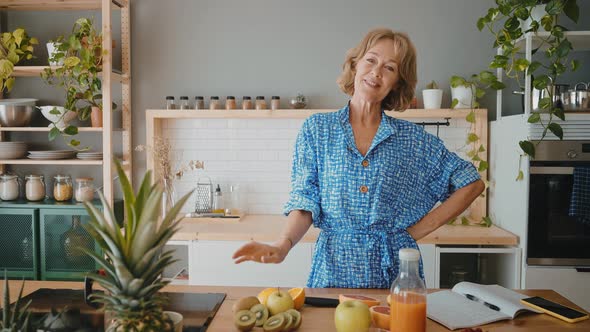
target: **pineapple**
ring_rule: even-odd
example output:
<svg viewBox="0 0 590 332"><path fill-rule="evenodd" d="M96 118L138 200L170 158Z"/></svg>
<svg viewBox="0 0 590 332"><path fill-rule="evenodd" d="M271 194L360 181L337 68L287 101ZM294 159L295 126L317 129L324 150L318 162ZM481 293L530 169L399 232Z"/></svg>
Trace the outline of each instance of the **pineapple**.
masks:
<svg viewBox="0 0 590 332"><path fill-rule="evenodd" d="M0 320L0 332L25 332L34 331L30 322L30 312L27 310L30 305L30 301L23 306L21 302L24 285L24 279L18 296L18 297L14 305L10 306L10 299L8 281L5 269L3 303L2 316L2 320Z"/></svg>
<svg viewBox="0 0 590 332"><path fill-rule="evenodd" d="M157 293L169 283L161 277L162 270L174 262L172 251L163 252L163 247L178 229L180 219L176 220L177 215L191 193L182 197L160 221L160 204L163 191L159 184L151 186L151 172L147 172L136 195L134 193L129 181L119 162L115 162L124 196L124 207L127 220L122 231L118 226L112 210L101 193L100 198L104 207L104 214L87 201L85 205L91 220L86 229L97 242L107 258L90 250L81 248L96 261L99 266L105 271L106 275L93 274L88 275L105 289L105 293L91 295L93 300L104 305L103 309L113 320L107 331L163 331L172 329L170 320L165 318L162 309L165 299Z"/></svg>

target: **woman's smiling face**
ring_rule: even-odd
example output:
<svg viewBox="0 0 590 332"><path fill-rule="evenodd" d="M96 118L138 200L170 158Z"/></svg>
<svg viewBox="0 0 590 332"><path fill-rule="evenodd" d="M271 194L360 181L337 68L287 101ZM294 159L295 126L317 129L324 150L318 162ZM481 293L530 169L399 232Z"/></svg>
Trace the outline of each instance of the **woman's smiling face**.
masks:
<svg viewBox="0 0 590 332"><path fill-rule="evenodd" d="M399 74L397 58L397 52L393 42L387 38L379 41L367 51L365 55L357 62L355 70L356 70L354 82L354 96L366 101L375 103L380 102L395 88L399 80Z"/></svg>

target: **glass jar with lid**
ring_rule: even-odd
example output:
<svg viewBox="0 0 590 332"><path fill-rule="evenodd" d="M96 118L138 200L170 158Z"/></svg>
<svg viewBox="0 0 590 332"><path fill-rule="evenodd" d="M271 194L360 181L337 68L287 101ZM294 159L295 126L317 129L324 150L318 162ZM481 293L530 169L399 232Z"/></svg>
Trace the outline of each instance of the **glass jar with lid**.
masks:
<svg viewBox="0 0 590 332"><path fill-rule="evenodd" d="M175 99L174 96L166 96L166 109L170 110L175 109L176 109Z"/></svg>
<svg viewBox="0 0 590 332"><path fill-rule="evenodd" d="M219 97L217 96L211 96L209 106L210 110L215 110L220 108L220 104Z"/></svg>
<svg viewBox="0 0 590 332"><path fill-rule="evenodd" d="M20 187L19 183L20 181L17 175L9 174L2 174L0 177L0 199L5 200L13 200L18 199L20 192Z"/></svg>
<svg viewBox="0 0 590 332"><path fill-rule="evenodd" d="M258 110L265 110L267 106L266 105L265 97L263 96L257 96L256 98L255 105L255 109Z"/></svg>
<svg viewBox="0 0 590 332"><path fill-rule="evenodd" d="M236 109L236 101L234 96L227 96L225 106L226 110L232 110Z"/></svg>
<svg viewBox="0 0 590 332"><path fill-rule="evenodd" d="M195 96L195 109L197 110L201 110L205 109L205 104L204 97L202 96Z"/></svg>
<svg viewBox="0 0 590 332"><path fill-rule="evenodd" d="M280 96L272 96L271 101L271 109L274 110L278 110L280 107Z"/></svg>
<svg viewBox="0 0 590 332"><path fill-rule="evenodd" d="M53 189L54 199L57 201L67 201L72 199L73 195L73 187L71 177L68 175L55 175L54 178L54 184Z"/></svg>
<svg viewBox="0 0 590 332"><path fill-rule="evenodd" d="M76 185L75 198L77 202L91 201L94 197L94 192L95 190L93 182L93 178L89 177L81 177L76 179Z"/></svg>
<svg viewBox="0 0 590 332"><path fill-rule="evenodd" d="M187 96L181 96L180 99L180 108L181 110L185 110L189 109L189 97Z"/></svg>
<svg viewBox="0 0 590 332"><path fill-rule="evenodd" d="M46 191L45 187L44 176L40 175L31 174L26 176L25 179L26 183L25 184L25 195L27 200L32 201L39 201L44 199L46 195Z"/></svg>
<svg viewBox="0 0 590 332"><path fill-rule="evenodd" d="M253 106L252 101L250 96L243 96L242 101L242 109L245 110L249 110L253 109Z"/></svg>

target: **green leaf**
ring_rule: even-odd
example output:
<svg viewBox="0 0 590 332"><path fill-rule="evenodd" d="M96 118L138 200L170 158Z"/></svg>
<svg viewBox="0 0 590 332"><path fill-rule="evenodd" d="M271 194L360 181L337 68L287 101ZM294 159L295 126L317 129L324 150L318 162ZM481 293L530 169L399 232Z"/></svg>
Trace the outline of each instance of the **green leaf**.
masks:
<svg viewBox="0 0 590 332"><path fill-rule="evenodd" d="M477 27L480 32L485 26L485 24L487 21L485 17L482 17L477 20Z"/></svg>
<svg viewBox="0 0 590 332"><path fill-rule="evenodd" d="M495 90L501 90L505 88L506 86L505 84L499 81L495 81L491 83L490 87Z"/></svg>
<svg viewBox="0 0 590 332"><path fill-rule="evenodd" d="M505 22L504 27L504 29L508 31L515 31L520 28L520 22L518 18L516 17L511 17Z"/></svg>
<svg viewBox="0 0 590 332"><path fill-rule="evenodd" d="M548 84L550 80L548 76L546 75L541 75L537 77L536 77L533 82L533 85L536 89L541 90L547 87Z"/></svg>
<svg viewBox="0 0 590 332"><path fill-rule="evenodd" d="M51 141L55 140L60 134L60 130L56 127L55 126L49 131L48 136L48 140Z"/></svg>
<svg viewBox="0 0 590 332"><path fill-rule="evenodd" d="M457 218L453 218L447 222L447 224L452 225L457 221Z"/></svg>
<svg viewBox="0 0 590 332"><path fill-rule="evenodd" d="M65 128L64 133L71 136L79 134L78 133L78 127L71 125L69 125L69 126Z"/></svg>
<svg viewBox="0 0 590 332"><path fill-rule="evenodd" d="M563 109L561 108L554 108L552 113L562 120L565 121L565 113Z"/></svg>
<svg viewBox="0 0 590 332"><path fill-rule="evenodd" d="M527 8L522 7L520 8L519 8L514 11L514 15L520 19L521 20L525 20L529 18L529 12L527 9Z"/></svg>
<svg viewBox="0 0 590 332"><path fill-rule="evenodd" d="M539 102L539 107L543 109L549 109L552 105L552 103L551 98L547 97L546 98L542 98Z"/></svg>
<svg viewBox="0 0 590 332"><path fill-rule="evenodd" d="M562 127L558 124L554 122L548 125L548 129L556 136L561 140L563 139L563 131Z"/></svg>
<svg viewBox="0 0 590 332"><path fill-rule="evenodd" d="M480 88L476 88L476 98L482 98L485 94L485 90L484 90Z"/></svg>
<svg viewBox="0 0 590 332"><path fill-rule="evenodd" d="M477 142L479 139L478 135L477 135L474 133L469 133L467 139L468 143L470 143Z"/></svg>
<svg viewBox="0 0 590 332"><path fill-rule="evenodd" d="M577 23L579 18L579 8L576 0L566 0L563 10L566 16L572 20L573 22Z"/></svg>
<svg viewBox="0 0 590 332"><path fill-rule="evenodd" d="M527 75L530 75L534 73L538 68L542 66L542 63L541 63L537 61L532 61L528 67L527 70Z"/></svg>
<svg viewBox="0 0 590 332"><path fill-rule="evenodd" d="M524 174L522 170L519 170L518 174L515 180L518 181L520 181L524 179Z"/></svg>
<svg viewBox="0 0 590 332"><path fill-rule="evenodd" d="M530 63L528 60L521 58L522 59L517 59L514 63L515 69L518 71L525 71L528 67Z"/></svg>
<svg viewBox="0 0 590 332"><path fill-rule="evenodd" d="M452 109L453 109L458 105L459 101L458 99L454 98L453 97L452 103L450 107Z"/></svg>
<svg viewBox="0 0 590 332"><path fill-rule="evenodd" d="M466 121L470 123L474 123L476 122L475 113L476 112L472 111L466 116Z"/></svg>
<svg viewBox="0 0 590 332"><path fill-rule="evenodd" d="M530 115L528 119L528 123L537 123L539 122L541 118L539 113L534 113Z"/></svg>
<svg viewBox="0 0 590 332"><path fill-rule="evenodd" d="M466 84L466 80L462 77L454 75L453 74L450 81L451 87L455 88L459 86L465 86Z"/></svg>
<svg viewBox="0 0 590 332"><path fill-rule="evenodd" d="M482 223L481 221L482 226L486 227L490 227L492 226L492 222L491 218L487 217L489 216L484 216L482 219Z"/></svg>
<svg viewBox="0 0 590 332"><path fill-rule="evenodd" d="M497 80L497 78L492 72L488 71L482 71L479 75L481 81L486 84L490 84Z"/></svg>
<svg viewBox="0 0 590 332"><path fill-rule="evenodd" d="M489 166L488 162L484 160L481 160L478 167L478 172L482 172L487 170Z"/></svg>
<svg viewBox="0 0 590 332"><path fill-rule="evenodd" d="M466 226L469 225L469 219L466 217L461 217L461 224Z"/></svg>
<svg viewBox="0 0 590 332"><path fill-rule="evenodd" d="M531 157L534 158L535 154L535 148L533 143L527 140L523 141L520 141L519 144L520 147L523 151L524 152Z"/></svg>
<svg viewBox="0 0 590 332"><path fill-rule="evenodd" d="M9 91L11 91L13 87L15 82L15 78L13 77L9 77L5 82L6 89Z"/></svg>
<svg viewBox="0 0 590 332"><path fill-rule="evenodd" d="M73 139L67 144L73 147L76 147L80 145L80 141Z"/></svg>
<svg viewBox="0 0 590 332"><path fill-rule="evenodd" d="M485 152L486 150L484 146L482 145L480 145L478 152Z"/></svg>
<svg viewBox="0 0 590 332"><path fill-rule="evenodd" d="M80 59L78 57L72 56L70 57L66 57L68 58L64 59L64 66L69 67L73 67L79 64L80 63Z"/></svg>
<svg viewBox="0 0 590 332"><path fill-rule="evenodd" d="M564 57L566 57L573 48L572 44L567 39L563 39L560 44L557 46L556 51L557 56L561 58Z"/></svg>
<svg viewBox="0 0 590 332"><path fill-rule="evenodd" d="M574 60L571 61L571 69L572 71L576 71L580 66L580 62L579 61L574 59Z"/></svg>
<svg viewBox="0 0 590 332"><path fill-rule="evenodd" d="M543 26L544 30L549 31L551 31L553 27L554 23L554 21L553 17L549 15L546 15L541 18L541 26Z"/></svg>

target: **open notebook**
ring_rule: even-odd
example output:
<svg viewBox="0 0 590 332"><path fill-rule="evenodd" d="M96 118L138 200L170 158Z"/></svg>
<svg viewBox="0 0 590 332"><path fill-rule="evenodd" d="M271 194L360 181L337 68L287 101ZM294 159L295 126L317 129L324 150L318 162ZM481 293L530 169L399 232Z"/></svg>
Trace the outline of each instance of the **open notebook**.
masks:
<svg viewBox="0 0 590 332"><path fill-rule="evenodd" d="M501 320L512 319L521 312L526 311L541 313L542 312L520 304L522 303L518 300L529 297L498 285L483 285L467 282L460 282L451 289L429 294L427 298L427 316L431 319L443 325L452 330L460 328L467 328L482 325Z"/></svg>

